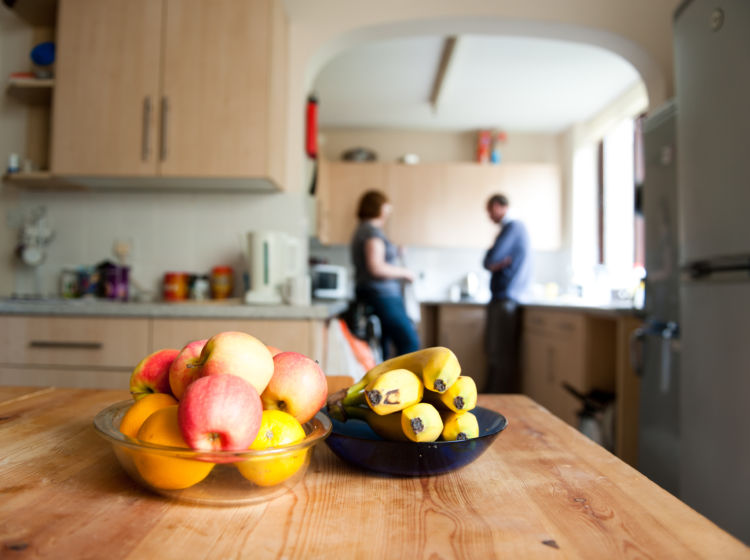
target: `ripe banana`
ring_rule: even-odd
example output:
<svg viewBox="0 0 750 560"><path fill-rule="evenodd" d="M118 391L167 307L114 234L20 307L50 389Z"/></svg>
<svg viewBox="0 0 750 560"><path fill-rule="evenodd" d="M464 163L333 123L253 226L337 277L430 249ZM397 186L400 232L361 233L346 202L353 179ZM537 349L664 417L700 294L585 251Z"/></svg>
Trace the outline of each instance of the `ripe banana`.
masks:
<svg viewBox="0 0 750 560"><path fill-rule="evenodd" d="M430 347L389 359L369 370L365 377L371 380L378 377L388 371L395 369L407 369L420 376L426 389L441 393L448 389L460 375L461 369L458 360L453 352L445 347Z"/></svg>
<svg viewBox="0 0 750 560"><path fill-rule="evenodd" d="M441 411L446 409L455 412L465 412L471 410L476 407L477 399L477 390L475 382L471 377L462 375L458 377L454 383L443 393L426 392L424 396L424 401L429 402L434 405Z"/></svg>
<svg viewBox="0 0 750 560"><path fill-rule="evenodd" d="M475 415L470 412L446 412L440 415L443 421L443 427L441 435L443 440L451 441L456 440L464 440L476 438L479 434L479 429L478 422Z"/></svg>
<svg viewBox="0 0 750 560"><path fill-rule="evenodd" d="M404 433L401 423L401 412L397 412L385 415L379 415L367 407L349 406L344 406L345 415L349 418L356 418L365 421L375 433L384 439L395 441L410 441Z"/></svg>
<svg viewBox="0 0 750 560"><path fill-rule="evenodd" d="M384 415L400 411L405 408L421 401L423 394L423 383L417 375L406 369L396 369L385 372L366 386L364 393L367 403L371 409L379 415Z"/></svg>
<svg viewBox="0 0 750 560"><path fill-rule="evenodd" d="M443 423L439 414L435 407L428 403L421 402L404 409L401 413L401 423L403 432L411 441L420 442L431 442L437 440L443 430Z"/></svg>
<svg viewBox="0 0 750 560"><path fill-rule="evenodd" d="M424 388L439 393L445 392L455 381L460 375L461 370L459 362L455 355L450 349L443 347L430 347L392 358L373 367L357 382L347 388L328 396L328 412L337 419L344 421L345 417L344 407L363 405L366 401L364 390L371 382L386 372L395 369L408 369L422 378Z"/></svg>

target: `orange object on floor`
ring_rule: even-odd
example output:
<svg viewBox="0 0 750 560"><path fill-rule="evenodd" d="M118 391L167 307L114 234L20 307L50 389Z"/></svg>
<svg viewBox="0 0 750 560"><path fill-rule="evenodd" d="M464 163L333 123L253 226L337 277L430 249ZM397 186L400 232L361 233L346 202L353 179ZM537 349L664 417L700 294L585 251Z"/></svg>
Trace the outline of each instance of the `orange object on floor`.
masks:
<svg viewBox="0 0 750 560"><path fill-rule="evenodd" d="M346 323L343 319L339 319L340 327L358 362L368 371L376 365L373 354L368 344L364 341L354 336L349 329Z"/></svg>

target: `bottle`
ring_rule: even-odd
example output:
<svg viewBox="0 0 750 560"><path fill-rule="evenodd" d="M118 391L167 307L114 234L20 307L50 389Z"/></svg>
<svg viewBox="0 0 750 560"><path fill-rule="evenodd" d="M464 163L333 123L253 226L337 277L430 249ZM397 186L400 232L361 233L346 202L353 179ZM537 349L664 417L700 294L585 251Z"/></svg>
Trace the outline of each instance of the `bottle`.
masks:
<svg viewBox="0 0 750 560"><path fill-rule="evenodd" d="M8 162L7 173L16 173L20 171L20 159L18 154L12 153L9 155Z"/></svg>

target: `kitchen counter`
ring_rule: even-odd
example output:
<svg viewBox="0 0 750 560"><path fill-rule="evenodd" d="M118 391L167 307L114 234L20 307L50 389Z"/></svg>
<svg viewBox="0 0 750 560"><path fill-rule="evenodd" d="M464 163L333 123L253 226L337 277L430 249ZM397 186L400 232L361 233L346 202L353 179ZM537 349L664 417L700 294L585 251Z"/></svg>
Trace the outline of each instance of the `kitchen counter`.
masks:
<svg viewBox="0 0 750 560"><path fill-rule="evenodd" d="M172 303L164 302L121 302L96 299L49 299L37 300L3 299L0 303L0 315L28 315L94 316L164 318L208 318L231 319L317 319L324 320L337 315L346 309L347 301L313 302L310 306L270 305L251 305L242 303L239 299L177 302Z"/></svg>
<svg viewBox="0 0 750 560"><path fill-rule="evenodd" d="M480 395L480 405L503 412L510 425L478 460L456 472L426 478L396 478L361 472L340 461L324 444L316 447L308 474L292 491L262 505L221 508L185 505L150 494L134 484L120 468L109 445L95 433L91 420L100 409L129 396L125 391L0 387L0 556L46 558L240 558L252 556L282 558L681 558L750 558L750 549L523 395Z"/></svg>
<svg viewBox="0 0 750 560"><path fill-rule="evenodd" d="M525 301L520 306L526 308L546 308L558 310L583 311L589 313L613 316L630 315L639 315L643 311L633 307L629 302L612 302L605 304L578 298L558 298L554 299L542 299ZM484 307L488 305L488 300L462 299L457 301L447 300L432 300L422 301L420 305L431 306L469 306Z"/></svg>

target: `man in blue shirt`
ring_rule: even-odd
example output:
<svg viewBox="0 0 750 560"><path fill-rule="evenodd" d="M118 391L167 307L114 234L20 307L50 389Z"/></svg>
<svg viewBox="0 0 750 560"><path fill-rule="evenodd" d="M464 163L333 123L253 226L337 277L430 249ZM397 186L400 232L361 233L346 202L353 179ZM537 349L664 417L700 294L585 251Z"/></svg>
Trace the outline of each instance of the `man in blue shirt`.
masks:
<svg viewBox="0 0 750 560"><path fill-rule="evenodd" d="M486 336L486 346L488 366L488 380L484 391L494 393L511 393L520 391L519 359L520 325L518 309L519 302L523 300L531 278L530 243L528 233L523 223L506 217L509 205L507 197L501 194L491 196L487 203L488 217L501 228L492 246L485 254L483 265L492 273L490 284L492 298L487 309Z"/></svg>

